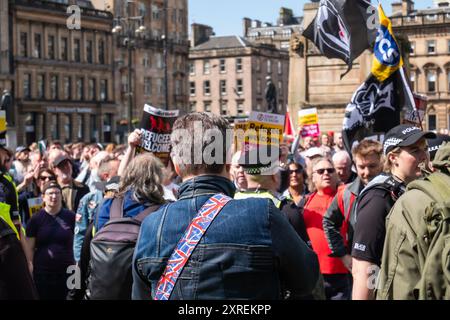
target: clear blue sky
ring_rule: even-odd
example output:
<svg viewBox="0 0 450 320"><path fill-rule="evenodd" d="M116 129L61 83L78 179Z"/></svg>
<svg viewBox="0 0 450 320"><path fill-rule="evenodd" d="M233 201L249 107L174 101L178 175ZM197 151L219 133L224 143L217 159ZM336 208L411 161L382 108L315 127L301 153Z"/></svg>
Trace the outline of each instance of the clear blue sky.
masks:
<svg viewBox="0 0 450 320"><path fill-rule="evenodd" d="M304 3L310 0L189 0L189 25L194 22L212 26L217 36L230 35L242 35L242 18L246 17L259 20L263 22L276 23L280 6L293 9L295 16L303 16L302 12ZM426 8L432 6L433 0L415 0L415 8L420 9ZM391 0L382 0L381 2L386 13L390 15L391 9ZM372 0L372 4L377 2Z"/></svg>

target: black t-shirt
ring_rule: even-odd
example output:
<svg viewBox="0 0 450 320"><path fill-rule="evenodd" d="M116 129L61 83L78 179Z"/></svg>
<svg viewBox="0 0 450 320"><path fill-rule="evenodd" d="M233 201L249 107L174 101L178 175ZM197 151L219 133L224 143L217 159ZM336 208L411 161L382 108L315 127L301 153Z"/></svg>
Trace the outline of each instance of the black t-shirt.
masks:
<svg viewBox="0 0 450 320"><path fill-rule="evenodd" d="M352 256L357 259L370 262L380 266L386 231L385 220L395 202L392 197L390 191L377 188L368 191L359 201L357 209L357 217L354 235L353 239Z"/></svg>

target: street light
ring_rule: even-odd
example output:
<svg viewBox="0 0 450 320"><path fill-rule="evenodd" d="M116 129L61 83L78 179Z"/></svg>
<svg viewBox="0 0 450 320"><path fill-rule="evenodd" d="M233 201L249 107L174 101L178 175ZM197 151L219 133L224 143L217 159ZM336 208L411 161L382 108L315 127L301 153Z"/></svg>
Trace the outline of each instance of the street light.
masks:
<svg viewBox="0 0 450 320"><path fill-rule="evenodd" d="M131 3L134 3L136 1L128 0L127 3L127 15L124 17L118 17L114 19L116 26L112 29L112 33L117 35L118 40L121 35L125 37L121 43L121 45L126 47L128 52L128 122L128 131L131 132L132 128L133 92L132 87L132 51L136 48L136 44L135 39L139 37L146 32L146 27L142 24L143 16L132 16Z"/></svg>

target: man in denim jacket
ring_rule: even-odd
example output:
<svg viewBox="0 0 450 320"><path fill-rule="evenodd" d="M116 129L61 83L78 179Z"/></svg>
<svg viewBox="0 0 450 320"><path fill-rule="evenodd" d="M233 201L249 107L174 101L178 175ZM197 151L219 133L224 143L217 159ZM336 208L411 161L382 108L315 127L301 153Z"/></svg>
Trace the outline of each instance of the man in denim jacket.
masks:
<svg viewBox="0 0 450 320"><path fill-rule="evenodd" d="M281 299L285 290L302 294L308 294L313 290L319 275L317 255L306 246L286 219L269 199L250 198L242 200L231 200L216 217L189 259L176 283L170 299ZM133 261L133 299L154 299L156 286L175 247L193 218L202 206L211 196L221 193L233 198L236 189L229 179L230 164L227 160L230 134L229 125L223 118L209 113L190 113L180 118L175 122L171 136L172 150L171 154L177 173L183 178L183 183L180 187L178 201L166 205L146 218L142 225Z"/></svg>

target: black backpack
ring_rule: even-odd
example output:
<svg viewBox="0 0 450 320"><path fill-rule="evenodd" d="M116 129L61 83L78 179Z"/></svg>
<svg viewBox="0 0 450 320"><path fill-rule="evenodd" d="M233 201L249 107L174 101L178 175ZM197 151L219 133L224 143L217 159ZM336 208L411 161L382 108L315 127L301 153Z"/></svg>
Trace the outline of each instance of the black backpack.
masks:
<svg viewBox="0 0 450 320"><path fill-rule="evenodd" d="M130 300L132 287L132 261L134 250L138 237L142 221L150 214L159 209L160 205L152 205L133 218L127 217L123 217L123 198L115 198L112 203L110 211L110 220L105 225L94 237L91 243L90 273L87 286L88 288L87 298L95 300Z"/></svg>

